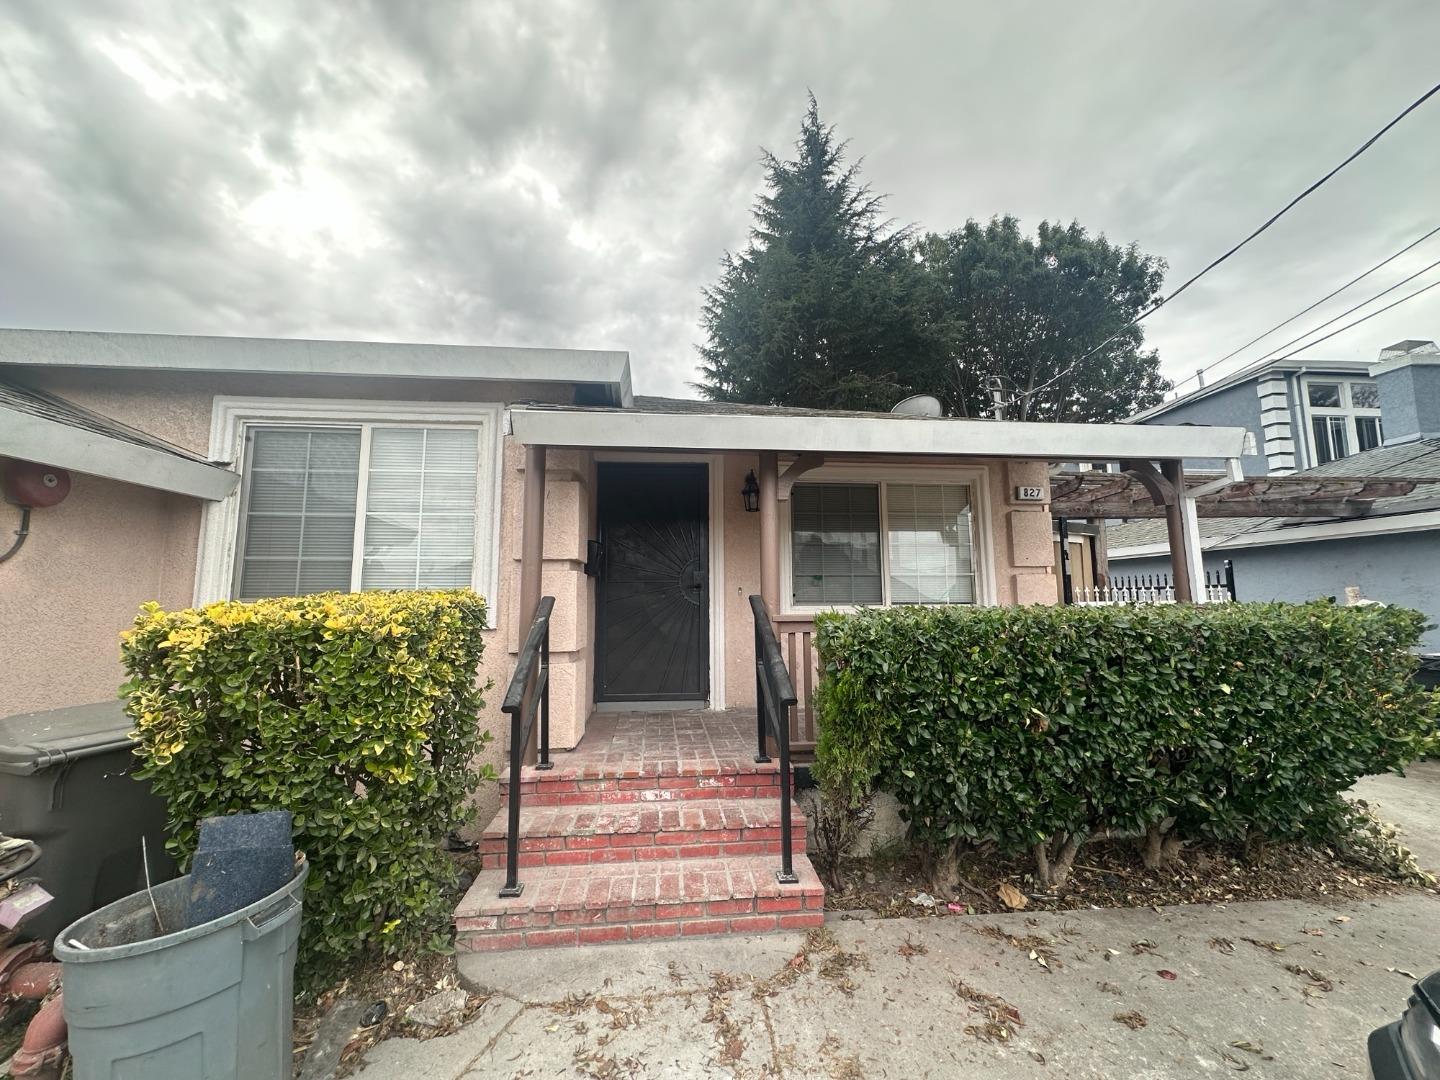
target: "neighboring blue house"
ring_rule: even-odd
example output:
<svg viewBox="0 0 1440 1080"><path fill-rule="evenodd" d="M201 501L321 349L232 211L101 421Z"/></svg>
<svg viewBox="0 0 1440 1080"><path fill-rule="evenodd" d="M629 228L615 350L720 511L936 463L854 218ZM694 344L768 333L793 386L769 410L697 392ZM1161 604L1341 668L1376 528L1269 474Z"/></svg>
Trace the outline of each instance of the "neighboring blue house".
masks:
<svg viewBox="0 0 1440 1080"><path fill-rule="evenodd" d="M1246 476L1292 473L1375 448L1383 443L1382 409L1375 374L1388 354L1407 355L1413 350L1435 349L1434 342L1413 340L1398 343L1381 352L1381 364L1371 365L1356 361L1282 359L1241 371L1132 417L1130 422L1151 425L1177 425L1181 424L1243 426L1255 436L1254 452L1241 459ZM1223 468L1223 461L1191 464Z"/></svg>
<svg viewBox="0 0 1440 1080"><path fill-rule="evenodd" d="M1252 372L1235 382L1225 381L1137 416L1134 421L1147 424L1243 424L1257 433L1258 454L1244 462L1247 475L1296 472L1334 476L1391 476L1432 480L1405 496L1376 500L1364 516L1344 519L1206 518L1199 521L1206 569L1218 572L1229 559L1234 565L1238 599L1300 601L1323 597L1345 598L1347 588L1357 588L1361 597L1417 608L1440 624L1440 351L1432 341L1409 340L1384 349L1374 365L1322 363ZM1110 578L1169 573L1165 521L1152 519L1111 525L1106 531ZM1440 631L1429 631L1423 648L1440 653Z"/></svg>

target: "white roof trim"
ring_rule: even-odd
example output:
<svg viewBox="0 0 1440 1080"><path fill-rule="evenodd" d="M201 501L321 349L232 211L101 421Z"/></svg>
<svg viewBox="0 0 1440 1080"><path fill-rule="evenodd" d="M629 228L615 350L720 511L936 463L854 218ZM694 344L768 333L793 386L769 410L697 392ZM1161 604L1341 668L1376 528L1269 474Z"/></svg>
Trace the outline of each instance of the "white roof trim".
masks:
<svg viewBox="0 0 1440 1080"><path fill-rule="evenodd" d="M684 414L517 407L511 410L512 430L519 442L537 445L616 449L781 451L1000 457L1071 461L1107 461L1125 459L1232 458L1243 454L1246 429L1238 427L1152 426L1120 424L1065 424L922 418L793 414Z"/></svg>
<svg viewBox="0 0 1440 1080"><path fill-rule="evenodd" d="M1440 530L1440 510L1372 516L1253 532L1243 532L1233 536L1213 537L1202 541L1202 550L1240 550L1254 547L1277 546L1337 539L1369 537L1435 530ZM1112 562L1169 554L1167 544L1147 544L1110 550L1108 557Z"/></svg>
<svg viewBox="0 0 1440 1080"><path fill-rule="evenodd" d="M0 329L0 363L46 367L181 371L214 371L266 374L385 377L604 385L614 405L629 406L633 401L628 352L615 351L290 339L245 338L17 329Z"/></svg>
<svg viewBox="0 0 1440 1080"><path fill-rule="evenodd" d="M212 501L223 499L233 491L240 477L227 469L174 453L59 422L26 411L0 407L0 455Z"/></svg>

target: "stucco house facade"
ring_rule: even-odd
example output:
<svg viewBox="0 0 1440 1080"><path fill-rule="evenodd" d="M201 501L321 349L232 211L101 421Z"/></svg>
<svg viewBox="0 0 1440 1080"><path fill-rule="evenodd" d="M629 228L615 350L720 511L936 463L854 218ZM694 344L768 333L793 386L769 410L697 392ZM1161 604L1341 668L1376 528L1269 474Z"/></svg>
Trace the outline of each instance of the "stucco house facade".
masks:
<svg viewBox="0 0 1440 1080"><path fill-rule="evenodd" d="M788 845L788 775L756 745L758 596L798 698L782 729L799 755L815 743L813 615L859 605L1056 603L1051 517L1052 462L1119 463L1160 500L1178 576L1199 581L1198 490L1184 483L1186 461L1221 459L1237 469L1246 433L1238 428L1016 423L716 404L635 395L627 354L614 352L0 330L0 482L13 501L1 505L0 623L0 715L113 700L121 679L117 637L147 600L175 609L222 600L334 590L471 586L489 599L493 627L481 676L495 680L483 717L498 766L511 731L499 708L542 597L553 597L546 676L551 771L527 764L480 797L484 869L455 913L458 947L478 950L816 926L825 893L804 855L804 816ZM776 855L794 851L794 872L775 872ZM512 850L521 881L506 882Z"/></svg>

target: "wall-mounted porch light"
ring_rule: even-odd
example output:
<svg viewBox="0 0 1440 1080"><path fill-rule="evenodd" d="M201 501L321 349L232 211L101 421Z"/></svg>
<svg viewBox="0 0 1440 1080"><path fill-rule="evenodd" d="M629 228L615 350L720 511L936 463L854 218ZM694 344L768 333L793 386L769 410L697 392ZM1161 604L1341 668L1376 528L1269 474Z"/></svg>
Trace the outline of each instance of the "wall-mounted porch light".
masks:
<svg viewBox="0 0 1440 1080"><path fill-rule="evenodd" d="M759 512L759 486L754 471L752 470L747 473L741 493L746 512Z"/></svg>

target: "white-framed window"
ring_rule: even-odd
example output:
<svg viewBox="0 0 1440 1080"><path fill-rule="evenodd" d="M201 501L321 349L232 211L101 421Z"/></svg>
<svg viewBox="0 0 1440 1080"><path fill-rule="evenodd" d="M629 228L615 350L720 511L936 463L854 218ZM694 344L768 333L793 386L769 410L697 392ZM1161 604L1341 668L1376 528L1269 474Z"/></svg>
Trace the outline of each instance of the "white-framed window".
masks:
<svg viewBox="0 0 1440 1080"><path fill-rule="evenodd" d="M844 471L819 470L796 481L787 500L782 545L783 604L787 612L808 612L878 605L978 603L990 602L988 524L985 519L984 470L923 470L877 467Z"/></svg>
<svg viewBox="0 0 1440 1080"><path fill-rule="evenodd" d="M1330 378L1315 376L1304 379L1304 400L1309 423L1309 434L1312 463L1319 465L1378 447L1384 442L1378 387L1374 380L1338 377Z"/></svg>
<svg viewBox="0 0 1440 1080"><path fill-rule="evenodd" d="M217 399L212 424L212 458L233 461L243 480L236 495L206 508L196 586L196 603L335 590L472 587L494 600L497 579L499 406L344 401Z"/></svg>

